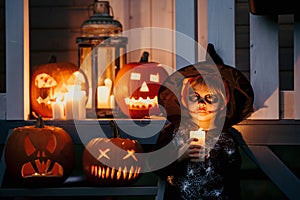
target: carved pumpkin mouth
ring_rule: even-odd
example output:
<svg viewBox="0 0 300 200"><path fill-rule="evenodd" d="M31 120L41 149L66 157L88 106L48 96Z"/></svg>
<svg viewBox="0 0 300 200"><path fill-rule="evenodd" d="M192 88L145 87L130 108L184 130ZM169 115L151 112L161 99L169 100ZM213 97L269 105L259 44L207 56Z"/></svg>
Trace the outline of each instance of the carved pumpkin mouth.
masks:
<svg viewBox="0 0 300 200"><path fill-rule="evenodd" d="M141 168L132 166L131 166L128 170L126 166L122 169L120 166L118 169L105 166L101 166L93 165L90 168L90 174L94 176L99 178L106 179L111 178L109 179L124 180L130 180L136 178L140 173Z"/></svg>
<svg viewBox="0 0 300 200"><path fill-rule="evenodd" d="M23 178L38 177L62 177L63 175L63 167L59 164L55 162L53 162L48 159L46 160L48 161L41 161L40 159L36 159L33 163L29 162L25 163L22 167L21 173Z"/></svg>
<svg viewBox="0 0 300 200"><path fill-rule="evenodd" d="M152 98L148 97L145 99L141 97L140 97L137 99L136 99L133 97L129 98L125 98L125 102L129 109L134 109L138 110L143 109L149 109L154 107L158 107L158 97L156 96Z"/></svg>

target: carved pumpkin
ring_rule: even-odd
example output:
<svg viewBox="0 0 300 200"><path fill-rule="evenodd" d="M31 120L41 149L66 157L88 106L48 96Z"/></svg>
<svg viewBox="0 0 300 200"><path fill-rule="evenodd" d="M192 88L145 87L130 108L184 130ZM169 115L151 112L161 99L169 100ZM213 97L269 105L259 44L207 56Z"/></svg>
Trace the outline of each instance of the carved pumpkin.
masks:
<svg viewBox="0 0 300 200"><path fill-rule="evenodd" d="M5 149L5 155L6 167L10 175L15 178L15 180L25 183L30 183L30 185L39 186L55 184L64 182L71 172L73 168L75 157L74 146L71 138L65 130L59 127L51 126L44 126L40 116L36 126L27 126L15 128L9 137Z"/></svg>
<svg viewBox="0 0 300 200"><path fill-rule="evenodd" d="M128 139L123 139L118 137L116 138L94 138L87 144L83 153L82 163L83 165L83 169L88 181L91 183L102 186L117 186L133 184L139 179L141 175L141 171L143 167L143 162L141 157L135 153L142 153L143 151L141 144L134 140Z"/></svg>
<svg viewBox="0 0 300 200"><path fill-rule="evenodd" d="M160 86L164 80L168 77L168 73L159 63L153 62L148 62L148 53L144 52L140 62L135 62L127 64L119 71L116 77L114 90L116 101L122 112L126 115L132 118L142 118L146 117L150 115L159 115L161 112L158 106L157 96Z"/></svg>
<svg viewBox="0 0 300 200"><path fill-rule="evenodd" d="M54 101L56 97L55 95L59 92L65 92L67 84L74 72L78 71L79 67L74 64L66 62L58 62L56 63L50 63L37 66L33 67L31 75L30 86L30 98L31 108L38 116L38 114L43 117L52 118L52 106L51 101ZM86 84L88 84L85 75L82 73L84 77L85 84L83 89L87 90Z"/></svg>

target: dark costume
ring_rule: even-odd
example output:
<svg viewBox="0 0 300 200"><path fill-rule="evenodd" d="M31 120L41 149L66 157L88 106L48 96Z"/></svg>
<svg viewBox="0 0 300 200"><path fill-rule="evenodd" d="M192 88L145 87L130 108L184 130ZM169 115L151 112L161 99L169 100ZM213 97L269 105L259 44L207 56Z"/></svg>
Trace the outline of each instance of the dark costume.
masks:
<svg viewBox="0 0 300 200"><path fill-rule="evenodd" d="M165 193L165 199L173 200L178 199L198 200L201 199L239 199L240 194L239 191L239 170L241 166L241 158L236 144L230 134L224 131L219 135L213 133L213 130L212 133L206 133L213 136L209 140L217 140L214 146L214 148L210 149L204 162L192 162L188 161L180 162L175 161L168 166L156 172L167 181L167 187ZM171 141L174 146L174 152L170 152L170 156L182 145L183 145L188 138L188 134L190 130L193 130L190 125L178 128L179 123L174 122L166 126L162 132L161 130L157 148L162 147L167 143Z"/></svg>
<svg viewBox="0 0 300 200"><path fill-rule="evenodd" d="M195 200L206 199L240 199L239 173L241 165L241 157L236 143L229 128L233 125L241 121L251 113L253 112L253 91L249 82L240 71L232 67L223 64L222 60L215 52L213 46L209 43L208 52L212 57L207 57L207 61L185 67L175 72L165 81L164 86L161 87L159 97L159 104L163 106L165 110L165 115L170 123L161 131L154 149L159 149L170 143L174 146L174 151L170 152L170 156L175 156L181 146L184 145L189 137L189 132L199 128L188 119L188 111L181 105L180 98L180 93L182 86L183 79L190 77L214 73L220 75L227 89L230 96L230 100L227 104L226 116L218 116L224 119L222 127L218 130L209 130L206 134L205 146L209 146L206 149L206 157L204 162L193 162L186 160L181 162L175 161L169 165L155 172L166 180L167 184L165 194L165 198L170 200L179 199Z"/></svg>

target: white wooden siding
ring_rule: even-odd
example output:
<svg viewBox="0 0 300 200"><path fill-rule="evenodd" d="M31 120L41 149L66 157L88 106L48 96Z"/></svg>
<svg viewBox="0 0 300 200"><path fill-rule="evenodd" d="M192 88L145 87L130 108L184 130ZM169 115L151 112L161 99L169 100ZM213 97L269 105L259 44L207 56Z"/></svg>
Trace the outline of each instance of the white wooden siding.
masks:
<svg viewBox="0 0 300 200"><path fill-rule="evenodd" d="M235 67L235 19L234 15L235 5L235 0L221 0L223 1L215 0L207 0L208 4L208 42L212 43L215 47L217 52L222 58L225 64Z"/></svg>
<svg viewBox="0 0 300 200"><path fill-rule="evenodd" d="M256 111L249 119L280 119L280 105L278 47L278 27L276 19L262 16L254 16L249 13L250 17L250 80L253 86L255 93L255 107ZM28 85L29 75L28 55L29 51L23 49L28 45L28 28L27 11L24 6L28 4L28 0L20 0L12 1L6 0L6 17L7 21L6 34L6 45L7 93L2 95L7 98L6 111L1 111L6 114L5 119L27 119L29 112L29 89ZM196 27L194 23L194 1L172 0L152 0L148 1L132 0L111 0L110 3L114 11L114 17L122 23L125 31L131 30L135 28L144 29L151 27L158 27L180 32L191 38L195 38L194 32ZM198 0L198 39L200 44L204 46L209 42L213 43L226 64L235 66L235 47L234 12L235 0L225 0L221 3L217 0ZM281 95L285 98L293 97L294 101L287 99L281 99L285 102L294 102L294 105L290 105L289 109L294 111L294 119L300 119L300 107L298 102L300 101L300 81L298 77L300 76L299 61L299 23L295 16L294 51L294 91L291 91L292 95ZM182 66L172 53L164 51L160 49L150 49L150 61L158 61L168 66L175 68ZM189 50L196 48L192 45L178 46L178 35L171 35L165 43L170 45L166 48L178 53L183 47ZM156 38L148 32L135 41L136 45L148 42L150 47L154 45ZM129 54L127 62L134 62L138 60L141 54L145 49L140 49ZM190 62L201 60L201 56L192 53L186 56ZM130 46L134 42L130 41ZM173 41L177 40L177 44Z"/></svg>
<svg viewBox="0 0 300 200"><path fill-rule="evenodd" d="M243 135L263 172L281 189L288 198L296 200L299 196L299 180L269 148L273 140L278 140L274 145L299 145L298 134L296 129L297 121L291 124L276 120L280 119L279 77L278 46L278 30L277 19L266 16L255 16L250 13L250 80L253 86L255 94L255 112L249 119L261 119L270 120L271 122L264 121L260 124L253 120L244 122L250 131L243 131L243 122L236 126ZM29 92L28 35L28 0L6 0L6 18L7 22L6 31L6 47L7 91L6 95L0 94L1 110L4 101L6 112L0 111L0 119L6 114L5 119L12 120L20 120L27 119L29 104L28 100ZM172 1L153 0L149 1L131 0L124 0L122 5L119 0L111 0L111 5L123 11L114 14L125 26L125 31L137 28L145 28L153 26L161 26L175 30L193 38L193 31L195 30L194 19L189 20L194 14L193 1L176 0ZM207 17L207 21L198 21L199 26L207 27L207 33L204 29L199 32L202 44L209 42L213 43L226 64L234 66L235 62L234 0L223 0L220 4L220 0L199 0L198 5L206 5L197 10L208 9L199 15ZM289 108L294 110L294 119L300 119L300 38L300 25L298 20L295 16L294 47L294 91L282 93L284 97L283 107L292 102ZM151 49L151 55L153 60L157 59L177 68L182 64L174 61L174 57ZM151 47L154 38L146 31L145 34L136 41L136 46L145 43ZM177 53L183 49L195 49L194 43L188 45L180 48L178 44L171 46ZM143 48L129 56L129 63L138 60ZM156 9L165 14L166 22L158 22L160 17L156 16ZM197 61L193 52L191 57L189 62ZM177 35L169 41L178 41ZM271 133L265 130L274 127ZM274 129L278 124L283 126ZM289 98L295 98L291 102ZM165 54L167 58L164 60Z"/></svg>
<svg viewBox="0 0 300 200"><path fill-rule="evenodd" d="M142 52L146 50L150 51L150 61L159 62L166 66L174 67L175 63L174 44L175 37L172 31L175 25L174 10L174 1L166 0L151 0L147 1L133 0L126 0L122 1L116 0L111 0L110 4L113 10L114 18L122 23L124 32L128 32L134 29L139 29L139 39L135 38L130 41L128 49L130 49L130 45L135 46L134 51L129 52L127 62L134 62L139 61ZM7 71L7 89L6 98L9 103L5 104L6 110L6 115L4 119L23 120L27 120L30 112L29 101L29 30L28 23L29 19L28 15L29 9L28 0L20 0L14 1L6 0L6 18L7 22L6 31L7 39L6 37L7 47L6 51L7 61L6 65ZM162 36L155 34L151 35L151 27L163 28L169 30L163 42L156 42L157 38ZM72 41L66 38L61 42L55 42L58 46L63 43L75 43L76 34L72 33L71 36ZM73 56L68 60L58 60L61 61L69 61L74 63L78 59ZM151 47L157 45L156 43L160 44L157 49ZM77 52L72 53L77 56ZM81 23L85 21L83 19ZM66 35L64 33L60 35ZM60 55L59 51L57 54Z"/></svg>
<svg viewBox="0 0 300 200"><path fill-rule="evenodd" d="M195 43L195 6L194 1L177 0L175 1L176 19L176 24L175 28L176 34L176 69L179 69L183 67L194 63L197 61L196 54L197 46Z"/></svg>
<svg viewBox="0 0 300 200"><path fill-rule="evenodd" d="M278 28L277 17L263 16L257 16L250 14L250 77L251 83L254 89L255 101L254 99L255 113L250 117L253 119L279 119L279 63L278 50L279 46L278 39Z"/></svg>
<svg viewBox="0 0 300 200"><path fill-rule="evenodd" d="M150 54L150 61L159 62L166 66L173 67L175 62L174 49L174 36L171 31L175 29L174 28L175 24L174 12L175 14L174 0L150 0L146 1L134 0L111 0L110 3L114 11L115 19L121 22L125 36L128 36L128 43L127 48L128 52L127 57L127 62L138 62L143 51L147 50ZM163 32L165 35L157 35ZM169 31L162 31L167 28Z"/></svg>
<svg viewBox="0 0 300 200"><path fill-rule="evenodd" d="M294 111L295 109L294 115L294 119L300 120L300 22L299 18L295 17L294 16L295 21L294 30Z"/></svg>

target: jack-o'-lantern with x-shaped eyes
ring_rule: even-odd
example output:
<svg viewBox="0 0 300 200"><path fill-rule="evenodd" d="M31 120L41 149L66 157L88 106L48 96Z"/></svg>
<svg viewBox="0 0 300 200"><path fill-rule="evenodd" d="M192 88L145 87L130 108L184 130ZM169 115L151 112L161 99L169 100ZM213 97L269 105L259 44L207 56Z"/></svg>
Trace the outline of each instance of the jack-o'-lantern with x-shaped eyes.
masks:
<svg viewBox="0 0 300 200"><path fill-rule="evenodd" d="M144 152L142 145L138 141L127 138L121 138L118 133L113 132L114 138L103 138L99 137L91 139L88 144L87 144L83 153L82 160L83 169L88 181L93 184L101 186L118 186L129 185L134 183L140 179L144 165L142 153Z"/></svg>
<svg viewBox="0 0 300 200"><path fill-rule="evenodd" d="M5 150L5 155L6 167L8 171L16 181L20 181L22 183L31 183L26 186L46 186L61 183L65 181L71 173L72 171L75 159L75 154L72 140L68 133L63 128L52 126L44 126L42 121L38 121L37 126L27 126L15 128L8 139Z"/></svg>
<svg viewBox="0 0 300 200"><path fill-rule="evenodd" d="M141 58L140 62L135 62L126 64L117 74L115 81L114 94L118 105L123 113L128 116L132 118L142 118L147 117L151 115L159 115L161 112L158 105L158 99L157 97L159 89L164 80L168 77L168 73L164 67L160 64L155 62L148 62L148 52L144 52Z"/></svg>

